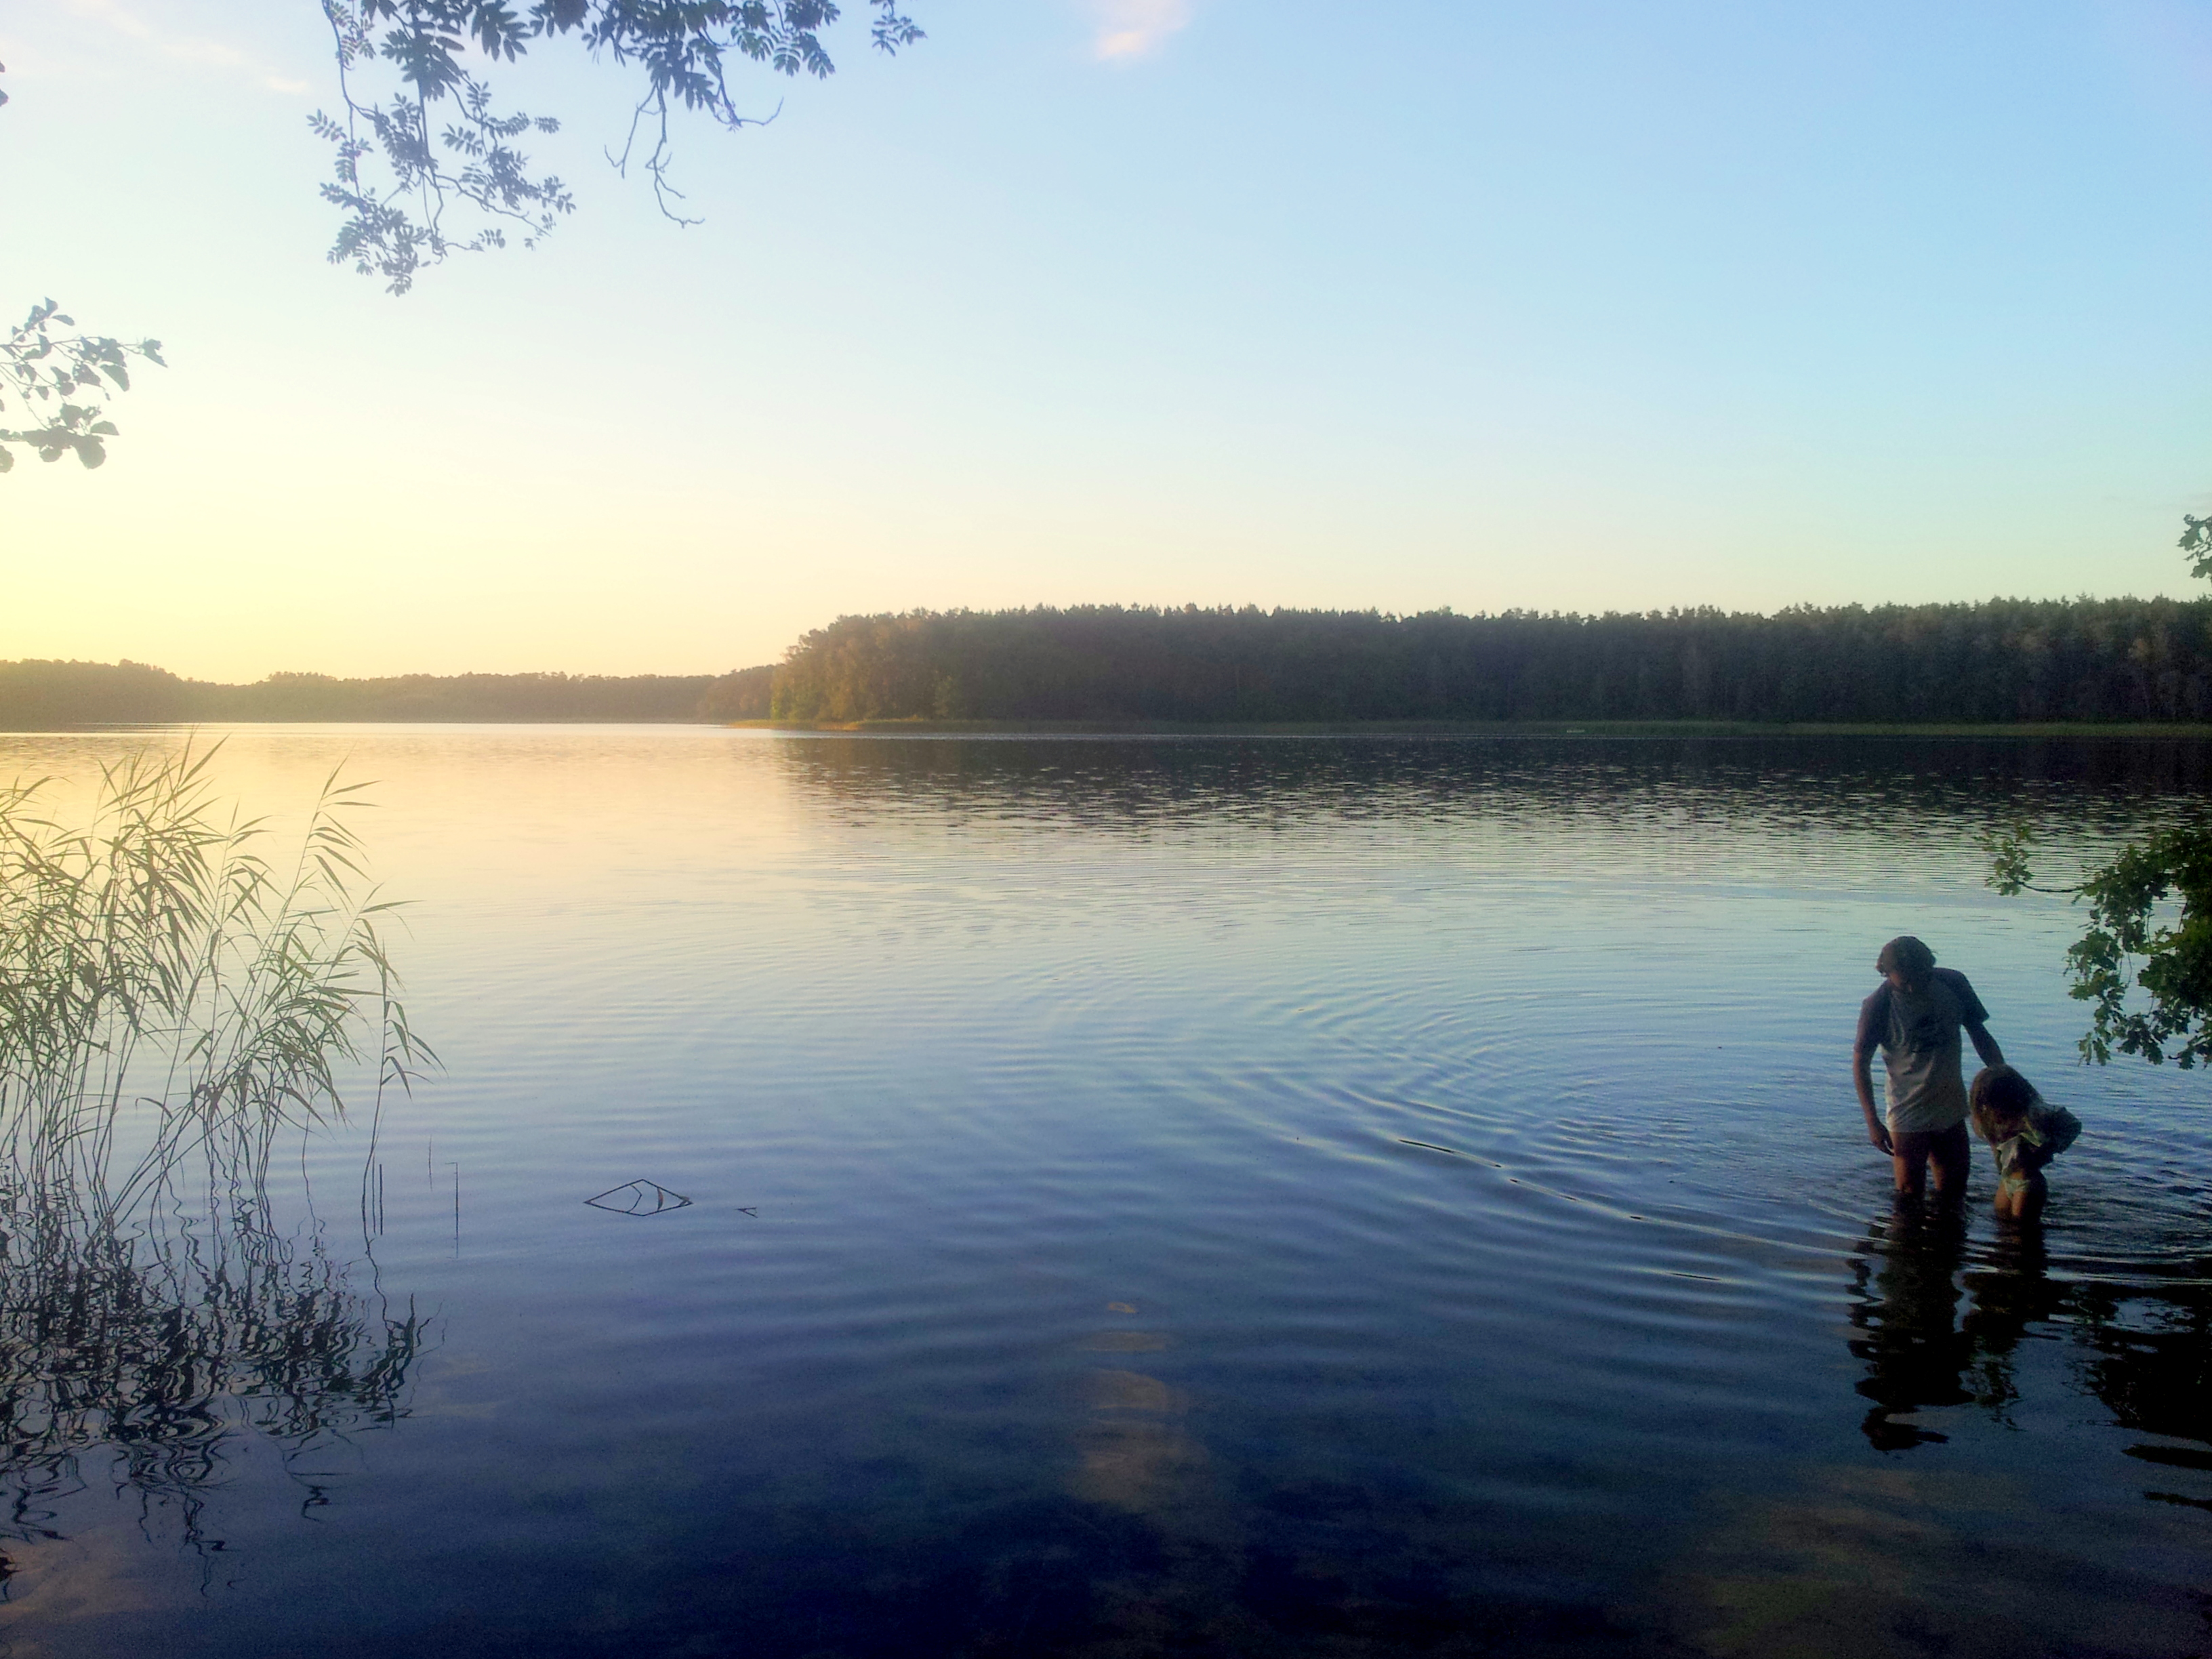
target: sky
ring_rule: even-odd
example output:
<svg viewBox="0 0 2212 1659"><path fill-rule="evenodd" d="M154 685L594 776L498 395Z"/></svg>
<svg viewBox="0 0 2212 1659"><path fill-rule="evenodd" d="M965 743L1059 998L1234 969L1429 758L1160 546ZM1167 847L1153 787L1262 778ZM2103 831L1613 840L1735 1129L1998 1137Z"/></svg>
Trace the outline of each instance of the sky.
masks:
<svg viewBox="0 0 2212 1659"><path fill-rule="evenodd" d="M739 99L774 121L736 134L679 121L675 179L701 224L678 228L606 162L635 91L625 72L556 42L490 76L507 102L565 124L527 148L572 185L579 210L537 249L456 257L402 298L324 258L337 218L316 196L330 161L306 118L336 101L329 33L314 0L52 0L0 9L0 312L52 296L91 331L161 338L168 361L110 405L121 433L100 471L26 459L0 481L0 658L132 659L221 681L282 671L704 672L775 659L805 631L848 612L1086 603L1597 611L2190 592L2181 514L2212 509L2212 3L1548 0L1332 7L1310 0L909 0L929 38L890 60L868 51L860 3L829 35L840 73L823 82L740 76Z"/></svg>

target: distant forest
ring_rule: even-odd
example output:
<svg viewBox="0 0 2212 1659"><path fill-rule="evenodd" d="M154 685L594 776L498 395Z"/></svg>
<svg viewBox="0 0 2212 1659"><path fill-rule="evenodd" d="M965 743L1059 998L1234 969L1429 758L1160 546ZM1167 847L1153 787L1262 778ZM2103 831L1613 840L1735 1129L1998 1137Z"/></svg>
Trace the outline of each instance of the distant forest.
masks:
<svg viewBox="0 0 2212 1659"><path fill-rule="evenodd" d="M0 662L0 728L174 720L785 721L835 723L880 720L1205 723L1693 720L1870 723L2212 720L2212 599L2081 599L1906 606L1794 608L1769 616L1701 610L1591 617L1515 611L1487 616L1113 606L847 617L801 639L779 664L711 676L475 675L354 679L283 673L246 686L193 682L142 664Z"/></svg>
<svg viewBox="0 0 2212 1659"><path fill-rule="evenodd" d="M878 719L1289 722L1573 720L1849 722L2182 721L2212 718L2212 600L2081 600L1790 609L1767 617L1707 609L1592 617L1516 611L1496 615L1093 607L849 617L805 636L774 673L773 714L781 720L837 721Z"/></svg>
<svg viewBox="0 0 2212 1659"><path fill-rule="evenodd" d="M0 729L33 729L82 724L185 721L684 721L758 719L769 714L772 665L723 675L605 677L550 673L341 679L315 674L281 673L244 686L195 682L145 665L27 660L0 663Z"/></svg>

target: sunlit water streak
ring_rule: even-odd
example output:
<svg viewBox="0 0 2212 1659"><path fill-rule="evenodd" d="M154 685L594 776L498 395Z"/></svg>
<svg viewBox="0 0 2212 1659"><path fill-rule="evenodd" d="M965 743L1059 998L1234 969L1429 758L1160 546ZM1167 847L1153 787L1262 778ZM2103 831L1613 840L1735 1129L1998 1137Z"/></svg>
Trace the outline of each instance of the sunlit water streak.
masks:
<svg viewBox="0 0 2212 1659"><path fill-rule="evenodd" d="M1989 895L1975 835L2025 816L2051 837L2054 871L2191 805L2207 781L2203 751L2166 744L781 738L684 728L246 728L231 735L222 775L258 807L298 811L333 763L378 781L377 873L416 904L402 965L448 1070L384 1119L374 1263L360 1250L364 1125L302 1149L326 1244L435 1317L401 1421L314 1457L244 1435L198 1520L198 1550L89 1483L23 1546L0 1622L22 1652L701 1653L2189 1651L2212 1638L2198 1595L2212 1520L2207 1398L2212 1119L2203 1076L2075 1065L2063 902ZM1911 929L1975 979L2009 1056L2090 1126L2059 1168L2041 1255L2000 1237L1978 1202L1959 1229L1893 1212L1846 1079L1851 1022L1881 939ZM0 738L0 773L61 773L174 733ZM696 1200L654 1218L605 1214L582 1200L640 1176Z"/></svg>

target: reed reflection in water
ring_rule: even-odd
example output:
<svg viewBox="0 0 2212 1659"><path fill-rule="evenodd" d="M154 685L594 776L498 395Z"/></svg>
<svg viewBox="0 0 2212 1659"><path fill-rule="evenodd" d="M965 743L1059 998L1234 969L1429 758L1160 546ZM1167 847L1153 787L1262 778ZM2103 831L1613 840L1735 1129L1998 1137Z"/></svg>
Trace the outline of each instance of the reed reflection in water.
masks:
<svg viewBox="0 0 2212 1659"><path fill-rule="evenodd" d="M401 1418L410 1371L428 1339L423 1317L351 1285L351 1267L271 1171L278 1146L343 1112L339 1066L365 1070L377 1102L431 1057L410 1030L378 925L389 906L356 895L363 848L343 818L356 792L328 784L288 870L262 855L265 826L239 816L214 793L205 750L121 758L75 823L35 781L0 791L0 1534L24 1542L59 1539L66 1500L102 1486L137 1500L144 1525L167 1515L187 1546L206 1548L205 1508L242 1436L278 1445L309 1509L328 1501L315 1455L337 1438ZM373 1162L359 1194L364 1252L374 1221Z"/></svg>
<svg viewBox="0 0 2212 1659"><path fill-rule="evenodd" d="M329 1502L328 1478L315 1462L337 1440L403 1419L410 1371L431 1340L428 1321L414 1308L354 1287L352 1262L331 1257L319 1237L287 1237L270 1224L267 1193L252 1188L222 1195L188 1222L167 1224L143 1211L114 1224L94 1222L9 1172L0 1199L0 1466L1 1536L57 1540L63 1500L103 1486L138 1498L144 1519L169 1515L186 1545L205 1546L204 1506L226 1478L226 1450L240 1436L258 1435L279 1446L307 1509Z"/></svg>

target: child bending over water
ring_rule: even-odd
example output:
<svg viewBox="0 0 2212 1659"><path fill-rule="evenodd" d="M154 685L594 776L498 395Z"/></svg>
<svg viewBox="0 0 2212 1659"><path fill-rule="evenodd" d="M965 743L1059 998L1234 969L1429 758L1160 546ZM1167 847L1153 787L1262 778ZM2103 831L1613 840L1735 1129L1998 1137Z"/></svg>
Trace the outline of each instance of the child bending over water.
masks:
<svg viewBox="0 0 2212 1659"><path fill-rule="evenodd" d="M1999 1218L2028 1222L2039 1216L2048 1194L2042 1169L2075 1141L2082 1127L2074 1114L2047 1103L2016 1068L2004 1063L1984 1068L1972 1080L1969 1108L1976 1128L1993 1146L2000 1180L1994 1206Z"/></svg>

